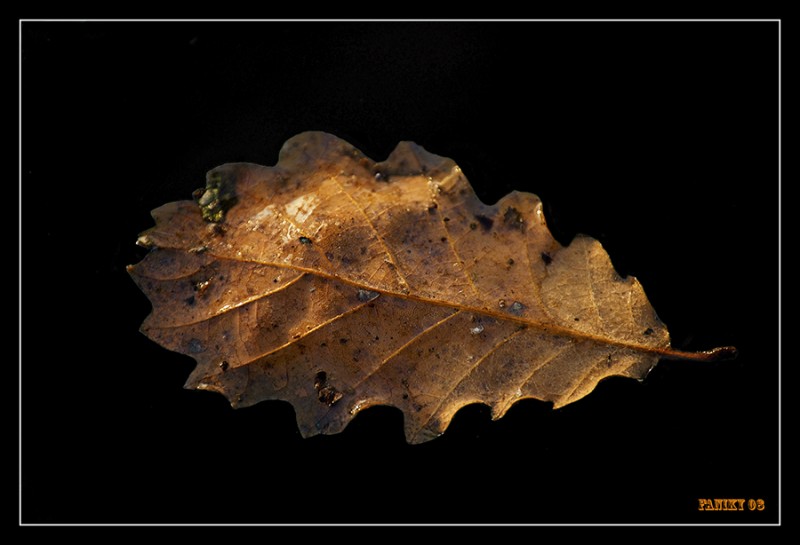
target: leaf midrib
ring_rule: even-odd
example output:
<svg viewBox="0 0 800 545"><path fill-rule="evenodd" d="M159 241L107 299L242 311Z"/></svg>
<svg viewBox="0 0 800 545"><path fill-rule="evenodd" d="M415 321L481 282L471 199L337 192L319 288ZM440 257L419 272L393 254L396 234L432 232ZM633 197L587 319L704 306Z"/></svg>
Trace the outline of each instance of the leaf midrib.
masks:
<svg viewBox="0 0 800 545"><path fill-rule="evenodd" d="M591 334L556 324L551 324L498 312L487 308L462 305L445 300L428 298L411 294L400 293L358 283L348 279L314 269L299 266L280 263L269 263L260 261L228 257L218 255L209 250L207 255L215 259L243 263L249 263L291 270L332 280L360 289L365 289L392 297L460 310L494 318L498 320L515 323L554 335L589 341L599 344L629 349L649 354L681 359L694 359L691 352L685 352L674 350L668 347L662 348L648 346ZM234 306L224 312L234 311L239 306ZM164 249L183 250L180 248L174 247ZM209 317L209 319L225 313L223 312ZM253 300L258 300L271 294L266 294L262 297Z"/></svg>

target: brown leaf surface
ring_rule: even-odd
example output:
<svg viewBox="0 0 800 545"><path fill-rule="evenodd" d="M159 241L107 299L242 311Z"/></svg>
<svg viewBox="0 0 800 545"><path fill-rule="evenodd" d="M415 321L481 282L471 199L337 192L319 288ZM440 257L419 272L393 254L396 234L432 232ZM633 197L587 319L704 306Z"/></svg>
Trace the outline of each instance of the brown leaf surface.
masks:
<svg viewBox="0 0 800 545"><path fill-rule="evenodd" d="M501 417L516 400L531 397L562 406L587 395L602 379L615 374L641 379L661 358L708 359L733 353L729 348L695 354L672 351L668 335L635 277L620 278L599 242L581 235L563 248L546 228L540 200L531 193L512 192L492 206L481 203L456 163L402 141L385 162L375 163L346 142L325 133L307 132L288 140L275 167L230 163L209 171L207 189L197 192L196 201L172 202L153 211L156 226L142 234L138 242L153 250L129 272L154 305L141 330L165 348L192 356L198 362L185 387L219 391L237 408L271 398L293 403L302 435L340 432L359 410L382 403L403 410L407 440L416 444L440 435L460 408L475 401L490 405L494 419Z"/></svg>

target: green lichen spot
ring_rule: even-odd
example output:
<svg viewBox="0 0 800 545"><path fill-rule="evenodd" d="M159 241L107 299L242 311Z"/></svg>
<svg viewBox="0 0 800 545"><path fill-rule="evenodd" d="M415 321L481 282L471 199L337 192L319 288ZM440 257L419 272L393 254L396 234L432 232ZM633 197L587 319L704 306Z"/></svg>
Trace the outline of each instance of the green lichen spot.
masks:
<svg viewBox="0 0 800 545"><path fill-rule="evenodd" d="M196 190L193 195L201 211L202 216L205 221L214 223L218 223L224 220L225 214L237 201L233 181L219 172L215 172L210 174L207 179L206 188Z"/></svg>

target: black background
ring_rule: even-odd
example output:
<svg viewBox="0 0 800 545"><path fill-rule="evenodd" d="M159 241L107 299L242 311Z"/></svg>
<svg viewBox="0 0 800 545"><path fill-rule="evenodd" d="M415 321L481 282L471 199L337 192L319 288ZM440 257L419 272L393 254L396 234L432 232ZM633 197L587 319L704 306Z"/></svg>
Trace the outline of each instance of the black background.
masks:
<svg viewBox="0 0 800 545"><path fill-rule="evenodd" d="M22 239L23 243L22 512L23 522L702 522L764 522L777 520L777 173L777 23L33 23L22 25ZM600 239L620 273L638 277L679 349L696 350L736 344L741 356L733 362L701 364L662 362L643 383L618 378L603 382L592 395L557 411L535 400L520 401L501 421L491 422L486 405L463 408L443 437L419 446L405 445L400 411L376 407L363 413L340 435L300 439L289 403L269 402L234 412L220 395L181 389L194 361L159 347L136 331L150 306L124 269L145 255L134 243L139 232L151 226L150 210L166 202L188 198L210 168L234 160L273 165L282 142L303 130L334 132L379 161L402 139L457 160L484 202L493 202L514 188L541 196L550 228L563 244L580 232ZM764 498L765 512L698 513L698 498Z"/></svg>

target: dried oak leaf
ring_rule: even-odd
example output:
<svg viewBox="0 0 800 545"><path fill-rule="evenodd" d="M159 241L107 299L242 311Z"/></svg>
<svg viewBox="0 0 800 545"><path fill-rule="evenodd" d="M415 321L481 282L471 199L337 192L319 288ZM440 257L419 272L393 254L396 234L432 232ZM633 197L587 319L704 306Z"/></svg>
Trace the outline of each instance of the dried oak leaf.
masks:
<svg viewBox="0 0 800 545"><path fill-rule="evenodd" d="M156 226L140 235L139 243L153 250L129 272L154 305L141 330L164 347L193 357L198 362L185 387L222 392L236 408L279 398L293 403L302 435L340 432L358 411L379 403L401 408L408 442L420 443L442 434L459 408L477 401L490 405L493 418L500 418L517 399L537 398L561 407L590 393L599 381L614 374L642 379L661 357L705 360L732 354L731 347L696 354L671 350L667 328L659 320L636 279L619 277L599 242L581 235L564 248L548 232L538 196L514 191L490 207L479 200L456 163L402 141L385 162L375 163L349 144L329 134L308 131L285 142L275 167L230 163L209 171L206 189L197 191L195 201L172 202L153 211Z"/></svg>

